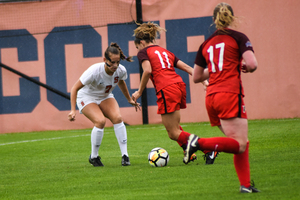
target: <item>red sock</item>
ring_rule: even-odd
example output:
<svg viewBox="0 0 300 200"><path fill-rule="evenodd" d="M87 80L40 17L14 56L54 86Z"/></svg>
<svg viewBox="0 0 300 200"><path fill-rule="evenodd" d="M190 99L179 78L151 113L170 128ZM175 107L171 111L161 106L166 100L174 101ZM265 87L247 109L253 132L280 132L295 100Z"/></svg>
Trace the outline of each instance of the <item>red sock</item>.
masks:
<svg viewBox="0 0 300 200"><path fill-rule="evenodd" d="M183 131L183 128L179 125L180 130Z"/></svg>
<svg viewBox="0 0 300 200"><path fill-rule="evenodd" d="M247 143L246 149L243 153L234 155L234 164L240 183L241 186L249 187L251 186L250 179L250 172L249 155L249 140Z"/></svg>
<svg viewBox="0 0 300 200"><path fill-rule="evenodd" d="M178 145L182 147L182 145L186 145L184 146L186 147L188 139L190 135L190 133L183 131L182 131L179 136L177 140L177 143L180 144Z"/></svg>
<svg viewBox="0 0 300 200"><path fill-rule="evenodd" d="M211 138L199 138L198 140L201 150L206 150L213 151L230 153L237 154L239 153L239 143L234 139L226 137L215 137Z"/></svg>

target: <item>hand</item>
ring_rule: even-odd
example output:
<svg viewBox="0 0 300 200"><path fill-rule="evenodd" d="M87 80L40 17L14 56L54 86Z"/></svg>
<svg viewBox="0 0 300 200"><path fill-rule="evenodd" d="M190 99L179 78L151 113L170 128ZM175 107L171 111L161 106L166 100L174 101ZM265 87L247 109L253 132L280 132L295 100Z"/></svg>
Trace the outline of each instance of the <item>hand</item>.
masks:
<svg viewBox="0 0 300 200"><path fill-rule="evenodd" d="M138 109L141 110L140 105L140 104L135 101L134 101L131 99L132 100L128 101L132 106L136 106L135 107L136 112Z"/></svg>
<svg viewBox="0 0 300 200"><path fill-rule="evenodd" d="M141 95L139 92L140 91L137 91L133 93L132 96L132 100L136 102L137 100Z"/></svg>
<svg viewBox="0 0 300 200"><path fill-rule="evenodd" d="M246 64L244 60L241 62L242 67L241 65L241 68L243 73L248 73L249 72L246 66Z"/></svg>
<svg viewBox="0 0 300 200"><path fill-rule="evenodd" d="M75 121L76 111L71 111L68 115L68 119L71 121Z"/></svg>
<svg viewBox="0 0 300 200"><path fill-rule="evenodd" d="M205 93L207 88L208 87L209 83L209 82L206 80L202 82Z"/></svg>
<svg viewBox="0 0 300 200"><path fill-rule="evenodd" d="M128 102L135 106L136 112L138 108L140 110L141 110L140 105L141 104L137 103L137 99L142 95L138 92L140 91L137 91L133 93L132 96L132 101L135 103L133 104L130 102Z"/></svg>

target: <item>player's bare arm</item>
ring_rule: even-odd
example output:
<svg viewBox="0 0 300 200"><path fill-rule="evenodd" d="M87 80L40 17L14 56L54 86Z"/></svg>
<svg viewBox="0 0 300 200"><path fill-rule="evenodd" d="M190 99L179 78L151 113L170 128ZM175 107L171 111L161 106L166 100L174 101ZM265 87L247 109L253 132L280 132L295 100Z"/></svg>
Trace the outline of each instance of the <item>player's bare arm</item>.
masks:
<svg viewBox="0 0 300 200"><path fill-rule="evenodd" d="M124 80L120 80L118 83L118 85L123 94L129 103L133 106L135 106L136 112L139 108L140 111L140 104L136 102L131 98L129 93L128 90L126 83Z"/></svg>
<svg viewBox="0 0 300 200"><path fill-rule="evenodd" d="M132 99L135 101L137 101L137 99L141 96L144 89L145 89L151 74L152 70L150 62L148 60L144 60L146 61L143 61L142 66L143 70L143 74L141 80L140 87L139 85L139 90L133 93L132 95Z"/></svg>
<svg viewBox="0 0 300 200"><path fill-rule="evenodd" d="M208 69L206 68L205 70L203 67L199 66L196 64L195 63L194 68L193 79L194 83L204 82L203 84L206 84L204 83L208 84L208 82L206 82L209 77Z"/></svg>
<svg viewBox="0 0 300 200"><path fill-rule="evenodd" d="M71 89L70 99L71 103L71 111L68 115L68 119L71 121L74 121L75 120L76 112L76 102L77 94L78 90L82 88L84 86L81 82L80 80L76 80L78 81L75 83Z"/></svg>
<svg viewBox="0 0 300 200"><path fill-rule="evenodd" d="M242 72L246 73L250 72L250 73L254 72L257 68L257 61L255 56L253 52L254 51L249 50L247 51L245 51L242 56L243 57L242 66Z"/></svg>
<svg viewBox="0 0 300 200"><path fill-rule="evenodd" d="M182 61L180 59L177 63L177 66L176 67L181 70L186 72L191 75L193 74L193 71L194 69Z"/></svg>

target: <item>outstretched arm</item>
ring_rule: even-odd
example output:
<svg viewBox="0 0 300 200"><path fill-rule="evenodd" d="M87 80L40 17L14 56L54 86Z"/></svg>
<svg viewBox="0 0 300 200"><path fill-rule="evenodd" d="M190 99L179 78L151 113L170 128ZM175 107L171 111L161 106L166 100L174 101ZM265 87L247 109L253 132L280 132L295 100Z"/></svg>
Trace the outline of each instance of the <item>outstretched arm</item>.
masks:
<svg viewBox="0 0 300 200"><path fill-rule="evenodd" d="M139 110L140 108L139 103L136 102L131 98L129 93L128 90L126 83L124 80L120 80L118 83L118 85L123 94L127 100L131 105L135 106L136 112L138 108Z"/></svg>
<svg viewBox="0 0 300 200"><path fill-rule="evenodd" d="M182 61L180 59L177 63L176 67L181 70L186 72L191 75L193 74L194 69Z"/></svg>
<svg viewBox="0 0 300 200"><path fill-rule="evenodd" d="M182 61L180 59L177 64L177 68L186 72L190 74L191 75L193 75L194 71L194 69ZM203 85L205 92L208 85L208 81L205 79L204 81L200 81Z"/></svg>
<svg viewBox="0 0 300 200"><path fill-rule="evenodd" d="M140 85L138 91L137 91L132 94L132 98L134 101L138 101L137 100L142 94L142 93L146 86L151 75L152 71L151 65L149 61L148 60L144 60L142 64L143 72Z"/></svg>

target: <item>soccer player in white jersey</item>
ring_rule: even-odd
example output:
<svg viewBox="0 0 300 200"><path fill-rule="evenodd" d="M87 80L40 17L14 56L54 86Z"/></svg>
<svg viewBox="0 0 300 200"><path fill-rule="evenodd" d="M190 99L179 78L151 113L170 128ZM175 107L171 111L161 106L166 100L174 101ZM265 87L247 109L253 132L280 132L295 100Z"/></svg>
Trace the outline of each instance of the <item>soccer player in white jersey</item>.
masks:
<svg viewBox="0 0 300 200"><path fill-rule="evenodd" d="M80 112L83 113L94 125L91 134L91 154L88 161L95 167L104 166L98 153L104 133L104 128L107 117L113 124L115 133L120 147L122 158L121 164L124 166L130 165L127 149L127 134L125 125L124 125L118 104L112 93L113 89L118 85L120 89L130 104L134 106L136 110L140 109L139 104L132 100L131 96L129 94L125 81L127 78L127 72L125 67L120 64L120 59L132 62L131 57L126 57L117 43L111 43L109 47L106 49L105 54L104 62L94 64L85 71L71 89L71 111L68 115L68 119L71 121L75 121L76 109L76 102Z"/></svg>

